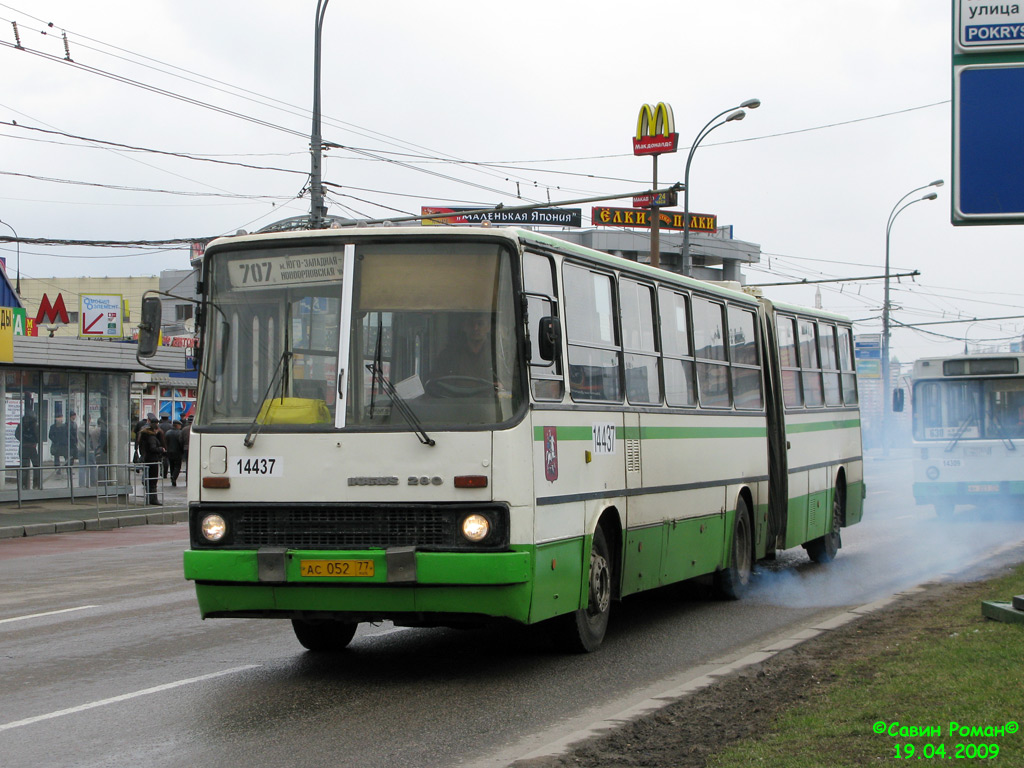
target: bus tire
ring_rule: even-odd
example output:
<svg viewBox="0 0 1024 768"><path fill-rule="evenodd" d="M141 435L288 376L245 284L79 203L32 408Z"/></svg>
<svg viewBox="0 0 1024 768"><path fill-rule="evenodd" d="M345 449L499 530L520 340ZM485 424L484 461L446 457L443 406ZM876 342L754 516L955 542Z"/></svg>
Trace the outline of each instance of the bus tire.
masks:
<svg viewBox="0 0 1024 768"><path fill-rule="evenodd" d="M335 652L340 651L347 647L353 638L358 625L356 623L330 620L313 620L293 619L292 624L294 632L301 645L310 651L319 652Z"/></svg>
<svg viewBox="0 0 1024 768"><path fill-rule="evenodd" d="M589 653L597 650L603 642L608 625L614 580L613 562L603 529L598 525L593 536L589 567L587 606L551 620L551 627L555 641L564 651L576 653Z"/></svg>
<svg viewBox="0 0 1024 768"><path fill-rule="evenodd" d="M715 587L723 597L734 600L742 597L749 587L753 572L753 530L750 513L745 499L740 496L737 506L730 555L730 561L728 567L718 570L714 576Z"/></svg>
<svg viewBox="0 0 1024 768"><path fill-rule="evenodd" d="M841 525L845 511L845 492L842 486L837 486L833 498L832 526L830 532L821 537L808 542L804 546L808 555L813 562L822 564L831 562L836 556L841 545Z"/></svg>

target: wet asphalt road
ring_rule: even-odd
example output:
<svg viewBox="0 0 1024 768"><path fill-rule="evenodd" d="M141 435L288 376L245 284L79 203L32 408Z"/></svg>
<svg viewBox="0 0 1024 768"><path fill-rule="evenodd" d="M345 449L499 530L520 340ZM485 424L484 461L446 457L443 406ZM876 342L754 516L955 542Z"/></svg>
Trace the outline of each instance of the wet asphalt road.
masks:
<svg viewBox="0 0 1024 768"><path fill-rule="evenodd" d="M798 549L765 566L750 598L736 603L718 602L702 584L686 584L631 598L615 607L609 636L598 654L565 657L550 650L542 634L513 626L474 630L410 630L362 625L349 651L332 659L305 653L285 622L198 619L191 586L181 578L181 553L187 542L186 526L158 526L0 541L0 756L4 768L218 765L275 766L501 766L539 746L660 691L693 668L733 660L750 649L848 607L858 605L985 558L987 552L1024 539L1022 520L961 511L952 523L938 524L929 508L916 508L903 485L910 462L896 459L868 464L869 497L864 523L844 531L844 549L828 567L812 565Z"/></svg>

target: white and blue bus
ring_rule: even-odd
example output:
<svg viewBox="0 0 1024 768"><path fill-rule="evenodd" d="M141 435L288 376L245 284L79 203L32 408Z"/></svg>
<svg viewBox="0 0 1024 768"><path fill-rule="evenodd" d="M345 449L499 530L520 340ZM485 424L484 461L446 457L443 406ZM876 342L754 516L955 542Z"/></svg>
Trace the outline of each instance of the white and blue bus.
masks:
<svg viewBox="0 0 1024 768"><path fill-rule="evenodd" d="M723 594L736 598L747 585L757 560L802 545L816 562L832 560L841 544L840 530L862 517L864 487L857 389L850 322L830 313L779 304L524 230L436 226L333 229L226 237L210 243L202 260L201 379L189 455L190 547L183 560L204 617L288 618L304 647L325 651L347 646L359 622L387 620L406 626L477 624L490 619L545 625L569 649L588 652L600 646L614 602L661 585L710 574Z"/></svg>
<svg viewBox="0 0 1024 768"><path fill-rule="evenodd" d="M919 505L933 505L939 517L951 518L957 506L1019 505L1024 498L1024 354L1006 353L925 358L915 361L912 376L912 428L914 467L914 496Z"/></svg>

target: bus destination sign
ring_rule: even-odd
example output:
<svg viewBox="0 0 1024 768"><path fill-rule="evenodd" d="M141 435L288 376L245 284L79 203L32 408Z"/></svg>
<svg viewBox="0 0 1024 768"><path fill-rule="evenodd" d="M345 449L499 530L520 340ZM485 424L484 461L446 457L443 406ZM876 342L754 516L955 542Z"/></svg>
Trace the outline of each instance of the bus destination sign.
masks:
<svg viewBox="0 0 1024 768"><path fill-rule="evenodd" d="M314 253L276 254L265 253L255 257L237 259L228 262L229 281L232 288L246 290L272 288L296 284L305 284L337 281L341 279L343 270L343 257L340 253L318 252Z"/></svg>

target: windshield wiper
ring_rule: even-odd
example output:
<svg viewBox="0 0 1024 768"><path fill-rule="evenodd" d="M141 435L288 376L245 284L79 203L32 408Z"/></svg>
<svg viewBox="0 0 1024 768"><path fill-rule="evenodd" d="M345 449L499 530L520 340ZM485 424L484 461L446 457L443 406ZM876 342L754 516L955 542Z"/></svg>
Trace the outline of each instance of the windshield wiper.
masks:
<svg viewBox="0 0 1024 768"><path fill-rule="evenodd" d="M953 439L945 449L946 452L951 452L958 443L969 425L974 421L977 415L976 413L969 413L959 427Z"/></svg>
<svg viewBox="0 0 1024 768"><path fill-rule="evenodd" d="M434 446L435 442L425 431L421 423L405 399L399 394L390 380L385 376L381 367L375 362L367 365L366 369L372 374L372 383L380 383L386 393L391 399L392 403L410 426L422 444Z"/></svg>
<svg viewBox="0 0 1024 768"><path fill-rule="evenodd" d="M287 362L294 354L286 348L279 359L267 388L262 399L260 408L253 420L243 442L247 448L251 448L254 444L260 429L266 422L260 420L261 413L266 417L271 412L268 406L264 413L264 405L268 402L268 398L276 397L277 390L275 385L279 380L277 374L281 373L280 382L283 383Z"/></svg>
<svg viewBox="0 0 1024 768"><path fill-rule="evenodd" d="M991 423L995 426L1000 438L1007 446L1010 451L1016 450L1016 446L1010 436L1006 432L997 418L993 417Z"/></svg>

